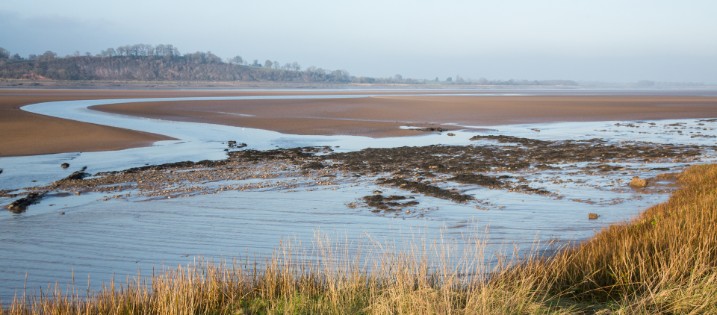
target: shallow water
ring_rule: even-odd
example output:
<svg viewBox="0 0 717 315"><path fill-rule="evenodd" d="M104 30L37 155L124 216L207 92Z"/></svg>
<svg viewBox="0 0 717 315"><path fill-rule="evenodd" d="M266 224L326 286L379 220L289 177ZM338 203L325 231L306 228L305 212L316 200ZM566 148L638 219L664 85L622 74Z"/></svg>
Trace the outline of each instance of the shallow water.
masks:
<svg viewBox="0 0 717 315"><path fill-rule="evenodd" d="M481 202L462 204L415 194L421 205L411 213L374 213L365 206L348 206L377 189L389 194L407 194L402 190L377 185L370 179L339 181L337 185L300 187L295 189L267 188L170 199L152 199L137 197L107 200L99 193L65 196L50 196L21 214L0 211L0 298L4 303L25 289L32 292L56 282L62 287L73 281L82 289L90 276L93 289L114 277L120 281L139 272L149 275L153 268L171 267L192 262L197 257L220 260L245 259L262 261L270 256L280 242L292 239L310 245L318 231L332 235L336 242L354 246L393 242L399 250L412 240L429 241L442 238L460 247L471 234L487 240L486 256L490 257L515 245L522 251L530 250L536 240L562 243L585 239L609 224L628 220L650 205L666 200L668 193L646 194L630 189L626 184L632 176L650 177L665 172L657 169L666 168L675 173L690 164L714 161L716 156L711 148L699 159L681 163L659 163L625 162L625 171L595 174L580 171L585 165L560 165L559 169L523 174L533 185L558 193L558 197L504 191L475 186L458 187ZM227 139L247 143L249 148L264 149L309 146L330 146L339 151L359 150L368 147L416 146L433 144L460 145L481 144L470 139L477 131L456 131L454 136L434 133L416 137L375 139L347 136L297 136L255 129L130 117L87 110L88 106L129 101L125 99L47 103L32 105L23 109L48 115L167 135L180 140L159 142L150 147L107 152L71 153L24 157L0 158L0 189L16 189L53 182L84 166L92 173L167 162L224 158ZM639 140L652 142L712 146L717 135L717 122L693 120L668 121L568 123L491 126L489 133L548 140L601 138L614 142ZM599 213L599 220L586 220L589 212ZM66 171L58 167L63 161L72 164ZM0 204L8 204L13 199L0 197Z"/></svg>

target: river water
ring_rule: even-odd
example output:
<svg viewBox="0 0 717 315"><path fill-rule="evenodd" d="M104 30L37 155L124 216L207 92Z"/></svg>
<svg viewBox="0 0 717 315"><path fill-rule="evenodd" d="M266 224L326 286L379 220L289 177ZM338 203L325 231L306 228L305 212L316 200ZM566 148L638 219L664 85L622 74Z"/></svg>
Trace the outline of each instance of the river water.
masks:
<svg viewBox="0 0 717 315"><path fill-rule="evenodd" d="M6 305L16 295L39 292L56 283L63 288L70 284L93 289L112 279L122 281L127 277L186 264L201 258L217 261L262 261L271 256L281 243L294 242L309 246L322 234L351 250L361 247L386 250L386 244L393 244L392 250L401 250L413 242L430 242L440 239L459 248L476 237L486 241L486 259L491 262L498 253L513 251L526 252L534 249L536 242L562 244L587 238L609 224L629 220L649 206L666 200L668 192L646 194L629 188L626 184L632 176L651 177L668 170L676 172L691 164L713 162L717 156L711 148L702 156L688 162L663 161L649 164L625 160L624 166L631 172L604 175L575 172L581 165L563 165L557 169L524 175L561 198L477 187L472 187L463 192L488 203L481 208L426 196L415 196L425 210L420 216L379 215L362 206L351 206L362 197L378 189L387 194L400 193L399 189L381 186L370 180L359 180L331 185L290 189L262 188L172 199L127 198L107 200L103 194L51 195L21 214L0 211L0 301ZM149 147L106 152L80 152L34 156L0 158L0 189L11 190L51 183L84 166L91 173L185 160L224 159L227 139L246 143L251 150L311 146L329 146L340 152L374 147L420 146L433 144L452 145L476 145L470 139L478 131L467 129L454 132L455 136L435 133L422 136L378 139L350 136L301 136L256 129L197 123L167 121L118 115L89 110L89 106L117 103L142 102L151 99L44 102L27 106L23 110L51 116L166 135L178 139L158 142ZM546 140L574 140L600 138L613 142L634 141L712 146L717 135L717 121L685 119L664 121L564 123L491 126L488 133ZM155 101L223 99L258 99L367 97L365 95L305 96L160 99ZM556 184L555 178L571 180L573 184ZM599 213L599 220L587 220L588 213ZM8 204L13 199L0 197L0 205ZM65 170L58 166L65 161L72 166Z"/></svg>

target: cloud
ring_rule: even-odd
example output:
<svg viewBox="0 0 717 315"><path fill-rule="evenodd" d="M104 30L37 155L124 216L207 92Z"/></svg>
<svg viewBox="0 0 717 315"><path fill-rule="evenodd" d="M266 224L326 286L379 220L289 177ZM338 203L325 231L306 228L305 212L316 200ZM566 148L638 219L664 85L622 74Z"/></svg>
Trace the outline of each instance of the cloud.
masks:
<svg viewBox="0 0 717 315"><path fill-rule="evenodd" d="M26 56L30 54L40 54L48 50L54 51L61 55L71 54L76 51L97 53L100 48L114 47L132 37L125 34L117 26L105 21L97 20L84 20L72 19L54 16L25 18L11 12L0 12L0 27L3 31L0 40L10 52Z"/></svg>
<svg viewBox="0 0 717 315"><path fill-rule="evenodd" d="M429 78L460 75L467 78L527 79L628 80L638 79L704 81L717 82L717 41L711 40L717 23L713 16L717 1L698 0L679 6L668 0L600 1L549 0L545 1L520 0L488 1L448 0L443 2L410 0L347 2L324 0L290 1L273 0L259 1L211 0L201 4L187 0L174 0L105 2L82 0L52 1L52 0L0 2L0 46L23 55L53 50L61 55L88 51L94 53L106 48L138 43L175 45L181 52L210 51L223 58L240 55L246 59L297 61L303 66L313 65L330 69L344 69L356 75L375 76L391 76L398 73L408 77Z"/></svg>

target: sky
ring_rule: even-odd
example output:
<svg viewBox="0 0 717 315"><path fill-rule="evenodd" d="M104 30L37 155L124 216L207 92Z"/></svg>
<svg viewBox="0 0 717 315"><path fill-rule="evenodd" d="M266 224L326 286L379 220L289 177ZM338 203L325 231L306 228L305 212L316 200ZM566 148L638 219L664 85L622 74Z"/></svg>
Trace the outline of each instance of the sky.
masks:
<svg viewBox="0 0 717 315"><path fill-rule="evenodd" d="M629 82L644 80L667 82L694 82L717 83L717 3L713 0L416 0L301 0L210 0L198 1L176 0L129 0L119 1L75 0L0 0L0 47L21 55L40 54L48 50L64 55L89 52L95 55L106 48L132 44L172 44L183 53L209 51L225 59L238 55L247 60L297 62L303 67L314 66L332 70L341 69L357 76L389 77L400 73L403 77L426 79L454 77L501 80L513 79L544 80L562 79L584 81Z"/></svg>

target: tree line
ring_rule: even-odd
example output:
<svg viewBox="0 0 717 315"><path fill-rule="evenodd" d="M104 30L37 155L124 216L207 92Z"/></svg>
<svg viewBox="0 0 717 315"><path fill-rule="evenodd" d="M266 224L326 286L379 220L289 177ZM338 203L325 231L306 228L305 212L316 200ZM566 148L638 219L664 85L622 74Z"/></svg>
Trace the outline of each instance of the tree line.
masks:
<svg viewBox="0 0 717 315"><path fill-rule="evenodd" d="M575 81L559 80L488 80L483 78L476 80L465 79L459 76L432 80L421 80L406 78L398 74L392 77L380 78L353 76L344 70L328 70L313 66L304 69L296 62L281 63L275 60L267 60L260 62L257 58L250 63L239 55L225 60L210 52L180 53L178 48L170 44L151 45L143 44L135 44L106 49L97 54L86 53L82 54L78 52L62 57L51 51L23 57L0 47L0 78L13 79L93 80L152 81L262 81L285 82L329 83L390 84L440 84L517 85L577 85Z"/></svg>
<svg viewBox="0 0 717 315"><path fill-rule="evenodd" d="M211 52L198 52L181 54L177 48L172 45L156 45L137 44L106 49L95 55L88 53L82 54L78 53L62 57L51 51L37 55L32 54L25 58L0 47L0 77L17 79L30 78L45 78L57 80L129 80L152 81L269 81L349 83L361 79L350 75L346 70L328 70L313 66L304 69L296 62L282 64L277 61L267 60L263 62L255 60L251 63L246 62L241 56L236 56L225 61Z"/></svg>

